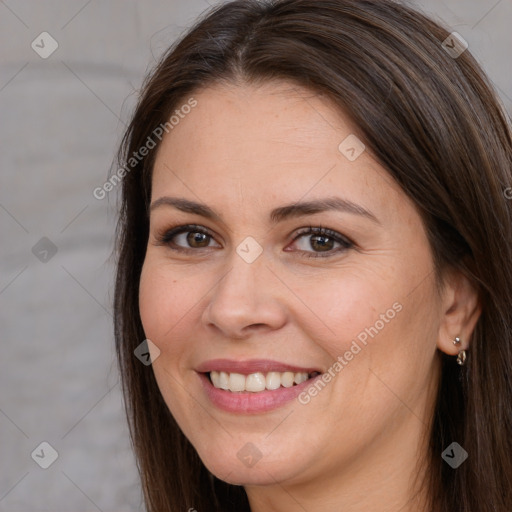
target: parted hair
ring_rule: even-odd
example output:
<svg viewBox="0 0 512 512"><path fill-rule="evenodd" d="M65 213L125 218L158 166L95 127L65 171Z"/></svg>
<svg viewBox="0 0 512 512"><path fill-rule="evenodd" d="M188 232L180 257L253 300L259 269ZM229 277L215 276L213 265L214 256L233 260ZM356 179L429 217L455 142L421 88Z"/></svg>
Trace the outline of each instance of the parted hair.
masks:
<svg viewBox="0 0 512 512"><path fill-rule="evenodd" d="M422 483L429 497L429 512L512 512L512 199L512 148L510 122L495 92L469 49L456 57L443 46L451 31L411 7L389 0L237 0L212 8L165 53L144 82L137 105L118 152L119 163L124 163L144 144L155 128L167 122L173 111L194 92L216 83L259 83L282 79L326 96L355 122L367 148L419 209L429 238L438 279L447 268L461 271L477 289L483 310L470 340L467 363L462 367L438 350L441 372L429 436L428 470ZM117 269L114 306L115 338L129 426L148 512L186 511L239 512L250 511L244 487L224 483L209 472L176 423L160 393L151 367L141 365L133 351L145 337L138 306L139 282L148 239L151 174L159 143L123 177L116 247ZM467 460L455 470L445 463L440 454L455 440L470 454Z"/></svg>

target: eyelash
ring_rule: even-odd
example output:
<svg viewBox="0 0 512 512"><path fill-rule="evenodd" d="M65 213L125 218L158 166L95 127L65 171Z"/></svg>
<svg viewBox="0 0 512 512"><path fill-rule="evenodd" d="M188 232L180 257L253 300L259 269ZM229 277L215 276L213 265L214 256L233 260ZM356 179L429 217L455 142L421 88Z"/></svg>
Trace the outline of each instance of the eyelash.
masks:
<svg viewBox="0 0 512 512"><path fill-rule="evenodd" d="M351 240L337 232L321 226L316 227L308 226L308 227L299 229L292 241L293 242L306 235L318 235L327 237L342 246L335 249L333 249L324 254L320 252L308 251L298 251L306 253L306 257L318 258L319 257L329 257L351 248L355 246ZM200 233L213 238L213 234L207 229L199 225L189 224L176 227L168 230L157 236L158 243L167 246L172 250L185 253L195 252L202 248L187 248L179 246L173 244L172 239L179 234L184 233ZM208 246L203 249L208 249Z"/></svg>

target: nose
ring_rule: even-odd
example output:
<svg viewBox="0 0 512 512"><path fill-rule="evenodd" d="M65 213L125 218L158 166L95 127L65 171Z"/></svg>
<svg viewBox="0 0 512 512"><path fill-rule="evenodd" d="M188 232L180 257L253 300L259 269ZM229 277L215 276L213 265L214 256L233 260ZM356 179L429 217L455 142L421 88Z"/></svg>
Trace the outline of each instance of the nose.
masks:
<svg viewBox="0 0 512 512"><path fill-rule="evenodd" d="M256 332L259 334L281 328L286 322L287 314L283 298L284 294L282 285L269 268L263 254L256 260L251 263L244 261L238 254L234 253L231 259L229 268L212 292L211 300L205 309L202 318L204 324L219 331L226 337L232 339L246 339Z"/></svg>

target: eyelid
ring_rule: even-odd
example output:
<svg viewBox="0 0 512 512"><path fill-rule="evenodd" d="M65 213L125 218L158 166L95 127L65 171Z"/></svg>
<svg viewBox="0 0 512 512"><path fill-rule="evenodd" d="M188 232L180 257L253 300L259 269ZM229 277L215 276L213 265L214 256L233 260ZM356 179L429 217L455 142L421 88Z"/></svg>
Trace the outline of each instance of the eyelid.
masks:
<svg viewBox="0 0 512 512"><path fill-rule="evenodd" d="M356 244L348 237L334 230L327 228L325 228L321 226L310 226L297 230L292 242L292 243L301 237L309 235L310 236L314 235L325 236L331 239L336 243L340 244L342 247L323 252L309 251L299 250L299 252L305 253L307 257L320 258L334 257L347 250L355 248Z"/></svg>
<svg viewBox="0 0 512 512"><path fill-rule="evenodd" d="M180 234L190 232L198 232L207 235L215 240L215 234L209 229L204 226L195 224L187 224L183 225L181 224L176 226L159 230L155 234L155 238L157 239L158 245L170 245L173 238ZM176 246L171 249L185 251L189 250L194 251L198 249ZM209 249L212 247L206 247L203 249Z"/></svg>
<svg viewBox="0 0 512 512"><path fill-rule="evenodd" d="M355 247L356 244L349 238L337 231L320 226L311 226L296 229L294 233L291 243L302 237L309 235L316 235L325 236L334 240L336 243L341 244L341 247L329 251L321 252L298 250L299 253L306 253L308 257L327 257L334 256L345 250ZM200 249L213 249L209 246L200 248L185 247L177 245L171 246L173 238L180 234L190 232L196 232L205 234L215 241L216 235L209 229L204 226L196 224L182 224L172 227L158 230L155 236L157 240L157 245L165 245L175 251L188 252L196 252Z"/></svg>
<svg viewBox="0 0 512 512"><path fill-rule="evenodd" d="M338 242L352 245L356 245L351 239L341 233L329 228L322 227L321 225L317 226L313 226L309 226L304 228L299 228L296 232L295 236L292 241L294 241L301 236L308 235L308 234L313 235L313 234L320 235L324 235L333 239Z"/></svg>

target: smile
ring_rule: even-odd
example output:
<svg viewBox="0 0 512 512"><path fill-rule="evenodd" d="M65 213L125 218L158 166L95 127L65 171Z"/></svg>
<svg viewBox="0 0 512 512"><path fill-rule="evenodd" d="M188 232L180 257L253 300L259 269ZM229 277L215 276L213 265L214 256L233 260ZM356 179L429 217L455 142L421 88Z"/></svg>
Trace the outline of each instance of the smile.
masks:
<svg viewBox="0 0 512 512"><path fill-rule="evenodd" d="M222 371L212 371L208 373L210 381L215 388L235 393L238 392L250 392L254 393L261 392L265 390L272 391L281 388L290 388L300 384L320 374L318 372L309 373L305 372L279 372L273 371L265 373L258 372L245 375L238 373L230 373Z"/></svg>

